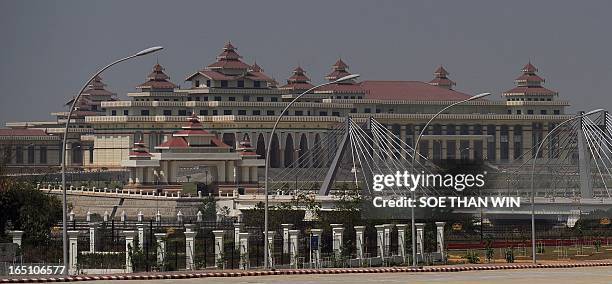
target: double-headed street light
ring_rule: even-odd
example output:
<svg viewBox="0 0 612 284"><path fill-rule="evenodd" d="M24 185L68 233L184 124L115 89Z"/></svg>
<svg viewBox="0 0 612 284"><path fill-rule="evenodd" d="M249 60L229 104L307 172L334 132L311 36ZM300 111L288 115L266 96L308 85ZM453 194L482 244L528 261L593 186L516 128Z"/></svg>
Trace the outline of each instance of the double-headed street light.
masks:
<svg viewBox="0 0 612 284"><path fill-rule="evenodd" d="M72 101L66 120L62 144L61 155L61 166L62 188L62 212L63 254L64 274L68 275L68 248L67 225L67 204L66 181L66 155L67 137L72 115L79 99L84 91L93 79L112 66L124 61L156 52L164 48L160 46L157 46L148 48L129 56L115 61L104 67L98 71L88 80L86 82L77 95Z"/></svg>
<svg viewBox="0 0 612 284"><path fill-rule="evenodd" d="M411 169L412 167L411 173L414 172L414 164L416 161L416 157L418 154L417 149L419 145L419 142L422 136L432 121L441 114L445 111L457 105L470 101L482 98L491 95L491 93L482 93L477 95L451 104L445 107L431 117L429 120L421 130L416 140L413 148L414 150L412 157ZM412 248L413 266L417 266L416 243L415 213L414 206L411 206L411 230ZM412 191L412 200L416 199L415 198L415 191Z"/></svg>
<svg viewBox="0 0 612 284"><path fill-rule="evenodd" d="M539 144L535 153L534 158L532 162L531 177L531 216L532 250L532 261L535 265L536 261L536 247L535 224L535 199L534 176L536 163L539 153L547 138L558 129L565 124L571 121L578 119L597 113L604 111L603 109L597 109L572 117L562 122L552 129L548 133L542 140Z"/></svg>
<svg viewBox="0 0 612 284"><path fill-rule="evenodd" d="M359 77L359 74L352 74L340 78L334 81L332 81L315 86L305 91L296 97L290 102L287 105L281 112L277 118L270 133L266 149L265 164L264 189L265 198L264 207L264 233L265 237L264 244L264 268L268 269L270 265L269 261L268 240L268 226L269 222L268 213L269 212L268 183L269 166L270 154L272 143L273 138L276 129L280 121L290 107L302 97L306 94L314 90L327 85L333 84L355 79Z"/></svg>

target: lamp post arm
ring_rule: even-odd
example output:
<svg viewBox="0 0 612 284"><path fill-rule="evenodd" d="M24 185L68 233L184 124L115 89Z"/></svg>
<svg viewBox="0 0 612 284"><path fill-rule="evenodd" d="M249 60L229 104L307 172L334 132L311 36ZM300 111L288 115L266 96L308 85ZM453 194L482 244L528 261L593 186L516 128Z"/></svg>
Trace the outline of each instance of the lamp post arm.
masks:
<svg viewBox="0 0 612 284"><path fill-rule="evenodd" d="M531 213L532 247L532 262L536 264L536 248L535 225L535 195L534 180L536 163L539 153L541 149L548 137L563 126L571 121L582 118L586 116L595 113L592 111L587 113L586 113L569 118L559 124L550 131L547 134L540 142L535 153L532 163L531 172L530 184L531 188Z"/></svg>
<svg viewBox="0 0 612 284"><path fill-rule="evenodd" d="M133 58L139 56L138 53L130 56L117 60L107 65L96 72L83 86L70 105L70 109L67 116L63 135L61 153L61 168L62 190L62 219L63 227L62 231L63 239L63 263L65 268L64 271L67 276L68 274L69 261L68 250L67 221L67 209L66 174L66 150L68 133L72 115L73 115L76 105L84 91L93 79L100 74L109 68L119 63Z"/></svg>

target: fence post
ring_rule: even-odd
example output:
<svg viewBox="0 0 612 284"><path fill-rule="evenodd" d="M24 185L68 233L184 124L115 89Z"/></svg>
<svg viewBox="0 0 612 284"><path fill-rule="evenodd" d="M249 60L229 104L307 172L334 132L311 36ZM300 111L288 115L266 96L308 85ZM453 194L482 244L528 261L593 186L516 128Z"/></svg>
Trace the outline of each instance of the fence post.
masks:
<svg viewBox="0 0 612 284"><path fill-rule="evenodd" d="M311 229L311 238L310 251L311 249L310 262L312 266L314 264L315 268L320 268L320 247L321 241L322 229Z"/></svg>
<svg viewBox="0 0 612 284"><path fill-rule="evenodd" d="M195 252L195 237L197 233L197 232L193 231L193 224L186 224L185 227L185 232L184 232L186 240L185 242L186 248L186 269L189 270L194 270L195 268L194 260Z"/></svg>
<svg viewBox="0 0 612 284"><path fill-rule="evenodd" d="M446 222L435 222L437 229L437 252L440 253L440 257L444 260L445 253L444 248L445 250L445 238L444 229Z"/></svg>
<svg viewBox="0 0 612 284"><path fill-rule="evenodd" d="M343 224L330 224L332 228L332 246L335 257L338 259L341 257L341 251L343 244L343 233L344 231Z"/></svg>
<svg viewBox="0 0 612 284"><path fill-rule="evenodd" d="M77 270L78 248L78 244L77 246L79 231L76 231L72 230L67 232L68 233L69 243L69 267L67 268L69 272L69 274L77 274Z"/></svg>
<svg viewBox="0 0 612 284"><path fill-rule="evenodd" d="M404 262L406 262L406 258L405 241L407 224L397 224L396 226L398 230L398 250L401 257Z"/></svg>
<svg viewBox="0 0 612 284"><path fill-rule="evenodd" d="M134 241L136 234L136 232L132 230L128 230L130 231L122 231L125 236L125 247L126 263L125 265L126 269L126 273L132 273L133 271L133 267L131 262L130 251L130 250L134 248Z"/></svg>
<svg viewBox="0 0 612 284"><path fill-rule="evenodd" d="M289 230L291 230L293 226L293 224L281 224L283 232L283 252L284 254L288 254L289 252Z"/></svg>
<svg viewBox="0 0 612 284"><path fill-rule="evenodd" d="M90 222L89 225L89 250L92 254L93 253L96 251L95 244L96 246L96 233L98 224L94 222Z"/></svg>
<svg viewBox="0 0 612 284"><path fill-rule="evenodd" d="M384 249L385 245L384 242L384 225L375 225L376 230L377 232L376 237L377 235L376 241L378 252L377 256L384 260L385 254L384 255L385 250Z"/></svg>
<svg viewBox="0 0 612 284"><path fill-rule="evenodd" d="M215 237L214 247L215 257L215 266L220 267L218 268L223 268L223 264L224 260L223 258L224 248L224 237L225 231L223 230L216 230L212 231Z"/></svg>
<svg viewBox="0 0 612 284"><path fill-rule="evenodd" d="M249 269L250 260L249 257L249 234L248 232L244 232L239 234L239 242L240 264L240 268L243 269Z"/></svg>
<svg viewBox="0 0 612 284"><path fill-rule="evenodd" d="M268 239L266 240L268 243L268 259L263 261L267 261L269 266L267 266L273 268L274 266L274 259L273 255L274 249L274 236L276 232L274 231L268 231Z"/></svg>
<svg viewBox="0 0 612 284"><path fill-rule="evenodd" d="M424 230L425 224L423 223L417 223L415 224L416 228L416 230L417 236L416 234L417 248L417 258L420 257L421 261L424 261Z"/></svg>
<svg viewBox="0 0 612 284"><path fill-rule="evenodd" d="M364 238L365 226L354 226L354 227L356 234L356 258L359 259L363 259L364 257Z"/></svg>
<svg viewBox="0 0 612 284"><path fill-rule="evenodd" d="M240 247L240 242L238 241L240 237L241 229L241 224L239 223L234 223L234 240L237 240L233 243L235 244L235 249L239 249Z"/></svg>
<svg viewBox="0 0 612 284"><path fill-rule="evenodd" d="M300 230L289 230L290 248L289 247L290 259L290 265L293 267L297 268L298 264L298 244L299 246L298 239Z"/></svg>
<svg viewBox="0 0 612 284"><path fill-rule="evenodd" d="M154 233L155 236L157 244L157 249L156 253L157 257L157 263L160 268L162 267L165 259L166 251L166 239L168 235L167 233Z"/></svg>

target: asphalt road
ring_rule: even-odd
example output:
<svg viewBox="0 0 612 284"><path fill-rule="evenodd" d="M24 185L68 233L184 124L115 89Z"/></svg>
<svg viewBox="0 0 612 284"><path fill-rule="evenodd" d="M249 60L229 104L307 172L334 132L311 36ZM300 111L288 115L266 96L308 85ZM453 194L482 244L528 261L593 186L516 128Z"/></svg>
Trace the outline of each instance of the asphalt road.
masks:
<svg viewBox="0 0 612 284"><path fill-rule="evenodd" d="M289 283L293 284L342 283L354 284L367 283L442 283L446 284L457 283L476 283L480 284L487 283L503 284L508 283L530 283L545 284L549 283L560 284L577 284L581 283L596 284L612 284L612 267L585 267L583 268L501 270L434 273L366 273L326 275L298 275L276 276L260 276L229 278L208 278L172 280L143 280L111 281L116 284L123 282L127 284L154 283L182 284L201 283L212 283L216 284L229 283ZM95 281L95 283L110 283L110 281Z"/></svg>

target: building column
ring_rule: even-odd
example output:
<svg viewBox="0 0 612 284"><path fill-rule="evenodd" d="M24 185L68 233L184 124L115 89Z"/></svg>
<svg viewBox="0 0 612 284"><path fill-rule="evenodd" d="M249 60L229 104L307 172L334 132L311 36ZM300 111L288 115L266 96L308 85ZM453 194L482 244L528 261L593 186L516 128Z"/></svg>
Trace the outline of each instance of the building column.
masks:
<svg viewBox="0 0 612 284"><path fill-rule="evenodd" d="M385 257L384 251L385 246L384 241L384 225L375 225L376 230L377 234L376 233L377 239L377 248L378 248L377 252L377 256L383 258Z"/></svg>
<svg viewBox="0 0 612 284"><path fill-rule="evenodd" d="M331 224L332 230L332 243L333 251L337 258L340 258L342 253L343 239L343 233L344 231L343 224Z"/></svg>
<svg viewBox="0 0 612 284"><path fill-rule="evenodd" d="M216 169L217 173L216 180L212 181L214 182L215 181L219 183L223 183L226 182L226 166L225 162L221 161L222 162L218 162L217 165Z"/></svg>
<svg viewBox="0 0 612 284"><path fill-rule="evenodd" d="M250 178L250 171L249 167L243 166L242 165L240 173L241 175L241 179L240 179L242 183L249 183L251 179Z"/></svg>
<svg viewBox="0 0 612 284"><path fill-rule="evenodd" d="M66 232L68 233L69 243L69 265L68 270L69 274L77 274L77 269L78 251L78 239L79 231L71 231L73 230Z"/></svg>
<svg viewBox="0 0 612 284"><path fill-rule="evenodd" d="M423 258L424 250L424 230L425 224L423 223L417 223L415 224L416 228L416 232L417 250L417 256L421 256L421 260Z"/></svg>
<svg viewBox="0 0 612 284"><path fill-rule="evenodd" d="M437 238L436 236L437 242L437 252L441 254L442 258L444 256L445 242L444 238L445 240L444 230L446 222L435 222L437 230Z"/></svg>
<svg viewBox="0 0 612 284"><path fill-rule="evenodd" d="M225 168L226 172L226 182L232 183L236 181L235 176L235 162L233 161L227 161L225 162L226 164Z"/></svg>
<svg viewBox="0 0 612 284"><path fill-rule="evenodd" d="M249 249L249 233L247 232L242 232L244 233L239 233L239 242L240 264L240 268L243 269L248 269L250 268Z"/></svg>
<svg viewBox="0 0 612 284"><path fill-rule="evenodd" d="M508 160L510 161L514 160L514 151L515 153L514 146L514 127L512 126L508 126Z"/></svg>
<svg viewBox="0 0 612 284"><path fill-rule="evenodd" d="M363 259L364 257L364 238L365 226L354 226L354 227L356 234L356 258L359 259Z"/></svg>
<svg viewBox="0 0 612 284"><path fill-rule="evenodd" d="M291 228L292 230L293 224L281 224L282 229L283 233L282 238L283 236L283 253L285 254L289 253L289 232Z"/></svg>
<svg viewBox="0 0 612 284"><path fill-rule="evenodd" d="M250 181L254 183L258 182L258 172L257 167L251 167L249 168L250 172Z"/></svg>
<svg viewBox="0 0 612 284"><path fill-rule="evenodd" d="M396 224L396 226L398 230L398 251L403 260L405 260L406 256L406 251L405 246L406 242L405 237L406 239L406 229L408 225L406 224Z"/></svg>
<svg viewBox="0 0 612 284"><path fill-rule="evenodd" d="M22 246L22 242L24 231L14 230L16 231L10 231L8 232L9 234L12 238L12 243L16 244L20 247Z"/></svg>
<svg viewBox="0 0 612 284"><path fill-rule="evenodd" d="M212 231L215 237L215 246L214 250L215 254L215 265L219 268L224 268L224 255L223 257L224 249L224 237L225 231L223 230L214 230Z"/></svg>
<svg viewBox="0 0 612 284"><path fill-rule="evenodd" d="M197 232L193 231L193 224L186 224L185 227L185 240L186 262L186 266L185 266L187 270L194 270L195 268L195 237L197 233Z"/></svg>
<svg viewBox="0 0 612 284"><path fill-rule="evenodd" d="M130 254L130 250L134 248L134 240L136 236L136 232L132 230L128 231L122 231L125 236L126 243L125 248L126 259L124 260L126 261L125 265L126 269L126 273L132 273L133 269Z"/></svg>
<svg viewBox="0 0 612 284"><path fill-rule="evenodd" d="M167 233L154 233L155 236L157 244L157 263L160 268L163 264L165 259L166 249L166 243Z"/></svg>
<svg viewBox="0 0 612 284"><path fill-rule="evenodd" d="M496 161L501 161L501 130L500 126L496 126L495 139L495 144L496 150L495 148L496 157Z"/></svg>

